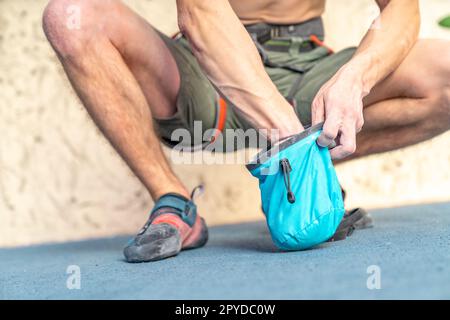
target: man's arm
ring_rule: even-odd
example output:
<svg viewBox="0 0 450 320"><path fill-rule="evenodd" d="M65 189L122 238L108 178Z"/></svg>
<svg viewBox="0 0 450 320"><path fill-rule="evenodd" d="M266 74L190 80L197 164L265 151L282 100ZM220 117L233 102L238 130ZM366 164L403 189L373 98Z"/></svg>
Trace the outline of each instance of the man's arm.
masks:
<svg viewBox="0 0 450 320"><path fill-rule="evenodd" d="M292 107L279 92L268 76L253 42L231 7L227 0L177 0L179 28L187 38L199 63L209 79L220 92L237 107L239 111L258 129L279 129L280 138L300 132L303 128Z"/></svg>
<svg viewBox="0 0 450 320"><path fill-rule="evenodd" d="M313 102L312 109L312 119L314 124L325 120L324 130L317 143L322 146L328 146L339 136L338 146L330 151L334 159L344 158L354 152L356 147L356 133L360 131L363 125L363 98L368 95L372 88L397 68L416 42L420 24L420 17L418 0L377 0L381 13L363 39L352 59L338 71L336 75L331 79L320 89Z"/></svg>

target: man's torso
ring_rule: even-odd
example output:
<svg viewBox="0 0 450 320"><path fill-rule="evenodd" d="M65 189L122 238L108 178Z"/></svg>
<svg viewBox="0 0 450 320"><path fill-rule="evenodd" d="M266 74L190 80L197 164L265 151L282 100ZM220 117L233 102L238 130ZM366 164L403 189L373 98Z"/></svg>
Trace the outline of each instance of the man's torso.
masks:
<svg viewBox="0 0 450 320"><path fill-rule="evenodd" d="M244 24L260 23L261 22L275 24L296 24L322 15L325 5L325 0L229 0L230 4L237 15Z"/></svg>

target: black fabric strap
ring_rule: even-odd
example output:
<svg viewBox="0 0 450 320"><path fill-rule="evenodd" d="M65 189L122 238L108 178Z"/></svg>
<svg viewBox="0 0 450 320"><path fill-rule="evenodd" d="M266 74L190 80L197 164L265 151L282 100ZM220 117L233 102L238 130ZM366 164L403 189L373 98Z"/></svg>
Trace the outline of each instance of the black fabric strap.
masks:
<svg viewBox="0 0 450 320"><path fill-rule="evenodd" d="M320 16L301 23L288 25L281 25L261 23L246 25L245 27L252 36L255 35L257 41L262 44L271 39L282 38L297 37L301 37L307 39L311 35L316 35L318 38L323 40L324 36L323 22Z"/></svg>

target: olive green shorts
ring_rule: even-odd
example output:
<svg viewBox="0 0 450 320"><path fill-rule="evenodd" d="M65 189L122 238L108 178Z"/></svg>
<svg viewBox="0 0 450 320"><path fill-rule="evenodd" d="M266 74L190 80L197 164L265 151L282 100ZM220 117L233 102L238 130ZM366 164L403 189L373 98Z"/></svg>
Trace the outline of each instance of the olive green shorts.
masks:
<svg viewBox="0 0 450 320"><path fill-rule="evenodd" d="M163 142L171 146L178 144L178 138L174 138L173 134L175 130L182 128L194 135L194 122L201 123L202 134L209 129L215 128L216 122L216 109L218 97L216 90L204 74L196 59L193 55L186 40L182 37L176 40L170 38L160 33L161 37L170 50L177 64L181 79L179 94L177 98L177 111L172 117L165 119L155 119L156 128ZM289 64L305 70L294 96L294 104L296 113L301 122L305 127L311 123L311 104L316 94L323 84L333 76L353 55L355 48L349 48L332 54L324 47L316 47L306 52L299 52L297 45L296 49L287 52L271 51L266 51L271 61L278 64ZM266 67L266 71L275 85L283 96L288 97L293 84L299 77L300 73L282 68ZM224 129L248 129L252 126L237 112L235 107L228 104ZM285 44L294 47L294 41L287 43Z"/></svg>

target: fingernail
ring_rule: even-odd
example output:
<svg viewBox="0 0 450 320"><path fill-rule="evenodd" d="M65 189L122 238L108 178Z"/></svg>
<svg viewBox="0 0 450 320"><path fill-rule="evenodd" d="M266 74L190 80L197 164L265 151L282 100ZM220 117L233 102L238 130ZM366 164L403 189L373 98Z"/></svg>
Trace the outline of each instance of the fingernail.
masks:
<svg viewBox="0 0 450 320"><path fill-rule="evenodd" d="M323 145L322 145L319 140L316 140L316 144L320 147L327 147Z"/></svg>

